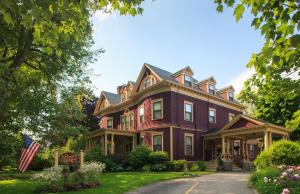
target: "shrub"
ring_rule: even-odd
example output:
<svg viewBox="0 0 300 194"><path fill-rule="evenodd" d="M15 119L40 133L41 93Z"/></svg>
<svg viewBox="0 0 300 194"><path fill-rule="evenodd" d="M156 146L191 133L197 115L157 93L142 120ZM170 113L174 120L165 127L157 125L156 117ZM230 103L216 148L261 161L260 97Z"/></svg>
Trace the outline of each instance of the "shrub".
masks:
<svg viewBox="0 0 300 194"><path fill-rule="evenodd" d="M149 172L151 169L151 165L149 164L147 164L143 166L142 169L144 171L145 171Z"/></svg>
<svg viewBox="0 0 300 194"><path fill-rule="evenodd" d="M269 166L285 164L286 165L296 165L300 164L300 146L298 143L285 140L281 140L281 141L276 142L268 149L262 152L257 158L254 162L255 166L259 169L261 169Z"/></svg>
<svg viewBox="0 0 300 194"><path fill-rule="evenodd" d="M124 169L121 164L119 164L113 161L110 157L107 157L105 158L101 161L105 164L106 168L105 167L105 172L119 172L124 170Z"/></svg>
<svg viewBox="0 0 300 194"><path fill-rule="evenodd" d="M168 153L166 152L161 151L157 151L155 152L151 152L149 155L149 162L152 164L163 163L169 160Z"/></svg>
<svg viewBox="0 0 300 194"><path fill-rule="evenodd" d="M102 173L105 169L105 164L97 162L91 162L83 165L83 167L79 169L79 173L81 173L82 177L82 181L90 183L97 183L97 176Z"/></svg>
<svg viewBox="0 0 300 194"><path fill-rule="evenodd" d="M141 145L142 146L139 146L129 154L129 156L128 161L130 166L134 169L140 169L145 165L149 163L149 156L151 152L151 150L145 146Z"/></svg>
<svg viewBox="0 0 300 194"><path fill-rule="evenodd" d="M170 161L166 164L168 165L168 170L173 171L183 171L184 169L185 163L188 161L184 160L172 160L174 161Z"/></svg>
<svg viewBox="0 0 300 194"><path fill-rule="evenodd" d="M30 170L39 171L43 170L43 169L51 167L53 164L47 159L40 157L42 156L38 154L34 159L29 167Z"/></svg>
<svg viewBox="0 0 300 194"><path fill-rule="evenodd" d="M165 171L169 168L168 167L166 163L154 163L156 164L152 164L150 169L152 170L150 171L159 171L157 172Z"/></svg>
<svg viewBox="0 0 300 194"><path fill-rule="evenodd" d="M104 154L102 153L101 148L99 144L96 144L93 148L86 152L85 157L85 161L90 162L102 162L105 158Z"/></svg>
<svg viewBox="0 0 300 194"><path fill-rule="evenodd" d="M191 170L189 171L198 171L199 167L197 163L192 163L192 164L189 169Z"/></svg>
<svg viewBox="0 0 300 194"><path fill-rule="evenodd" d="M199 171L203 171L207 170L207 167L204 161L199 161L197 162L198 168Z"/></svg>

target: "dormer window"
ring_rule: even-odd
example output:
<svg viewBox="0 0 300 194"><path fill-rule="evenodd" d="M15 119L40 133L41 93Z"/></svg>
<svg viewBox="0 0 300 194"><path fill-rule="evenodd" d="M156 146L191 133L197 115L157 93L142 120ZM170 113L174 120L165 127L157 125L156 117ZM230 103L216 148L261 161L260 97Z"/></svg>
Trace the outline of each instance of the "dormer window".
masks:
<svg viewBox="0 0 300 194"><path fill-rule="evenodd" d="M215 92L215 85L211 84L209 84L208 87L208 92L209 94L213 94L214 96Z"/></svg>
<svg viewBox="0 0 300 194"><path fill-rule="evenodd" d="M121 102L123 102L127 100L126 92L123 92L121 96Z"/></svg>
<svg viewBox="0 0 300 194"><path fill-rule="evenodd" d="M192 87L192 77L187 75L184 75L184 85L190 87Z"/></svg>
<svg viewBox="0 0 300 194"><path fill-rule="evenodd" d="M143 87L144 89L147 88L156 83L156 81L154 77L150 75L151 76L147 76L144 80L144 82L143 85L144 83Z"/></svg>
<svg viewBox="0 0 300 194"><path fill-rule="evenodd" d="M228 100L230 101L234 101L234 93L232 92L228 92Z"/></svg>

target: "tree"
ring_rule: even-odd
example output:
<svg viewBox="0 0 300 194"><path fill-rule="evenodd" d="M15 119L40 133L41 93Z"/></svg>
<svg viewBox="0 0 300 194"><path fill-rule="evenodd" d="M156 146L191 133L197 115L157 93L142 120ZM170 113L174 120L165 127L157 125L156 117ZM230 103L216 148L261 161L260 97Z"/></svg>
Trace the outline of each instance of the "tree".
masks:
<svg viewBox="0 0 300 194"><path fill-rule="evenodd" d="M299 126L300 120L298 111L300 102L300 83L298 78L291 79L292 75L299 75L300 65L300 37L299 33L300 27L300 2L293 0L278 0L266 1L254 0L250 1L246 0L214 0L217 4L217 11L222 13L224 6L234 7L234 14L237 22L241 19L245 10L249 10L254 17L252 21L252 26L256 29L261 31L261 33L265 38L265 42L263 47L259 53L253 54L247 66L255 69L255 74L245 82L245 86L241 93L240 98L241 101L254 104L256 108L256 117L282 125L291 127L300 132Z"/></svg>
<svg viewBox="0 0 300 194"><path fill-rule="evenodd" d="M56 94L62 85L89 81L87 70L87 65L95 60L96 55L104 51L102 49L94 51L90 49L93 44L92 33L92 25L90 18L95 11L104 10L106 11L119 10L121 14L127 14L134 15L139 14L143 11L140 5L143 0L100 0L91 1L87 0L75 1L64 0L54 1L18 1L2 0L0 6L0 111L0 126L9 125L12 123L19 123L19 128L24 128L25 122L20 122L26 117L31 118L33 114L40 114L48 110L43 109L44 105L48 103L47 99Z"/></svg>
<svg viewBox="0 0 300 194"><path fill-rule="evenodd" d="M96 11L119 11L121 15L129 14L133 16L137 14L141 14L143 10L140 6L143 0L82 0L78 1L66 0L51 0L45 1L33 0L29 1L21 0L16 1L6 0L1 0L0 7L0 128L0 142L5 136L13 137L11 143L6 145L5 149L20 137L22 132L28 132L38 137L42 137L44 141L51 141L56 144L60 144L66 141L65 137L74 135L85 130L84 119L80 103L75 97L81 95L83 88L87 88L90 81L88 70L88 64L92 63L103 50L92 50L93 41L92 34L92 24L90 18Z"/></svg>

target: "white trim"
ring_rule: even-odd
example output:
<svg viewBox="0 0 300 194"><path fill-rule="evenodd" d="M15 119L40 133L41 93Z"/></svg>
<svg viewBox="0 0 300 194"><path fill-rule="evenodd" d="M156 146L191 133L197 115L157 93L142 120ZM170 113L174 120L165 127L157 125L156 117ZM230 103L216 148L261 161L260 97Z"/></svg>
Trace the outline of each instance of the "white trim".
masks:
<svg viewBox="0 0 300 194"><path fill-rule="evenodd" d="M158 98L160 99L156 99L152 100L151 105L151 112L152 118L150 119L155 120L159 120L164 118L163 111L163 98ZM153 116L153 104L157 102L161 102L161 118L154 119Z"/></svg>
<svg viewBox="0 0 300 194"><path fill-rule="evenodd" d="M143 104L139 106L138 107L138 119L139 125L140 125L145 122L145 105ZM140 110L142 107L144 111L143 115L144 119L143 122L141 122L140 117Z"/></svg>
<svg viewBox="0 0 300 194"><path fill-rule="evenodd" d="M184 136L184 155L187 156L194 156L194 134L189 133L185 133ZM192 137L192 155L187 155L186 152L186 137Z"/></svg>
<svg viewBox="0 0 300 194"><path fill-rule="evenodd" d="M193 115L194 110L193 103L188 101L184 101L184 119L186 121L193 122L193 118L194 114ZM192 112L191 119L192 120L187 120L185 117L186 110L186 106L185 105L188 104L192 106L192 110L191 114Z"/></svg>
<svg viewBox="0 0 300 194"><path fill-rule="evenodd" d="M231 113L229 113L228 116L228 121L230 122L235 116L235 114ZM229 118L232 117L232 119Z"/></svg>

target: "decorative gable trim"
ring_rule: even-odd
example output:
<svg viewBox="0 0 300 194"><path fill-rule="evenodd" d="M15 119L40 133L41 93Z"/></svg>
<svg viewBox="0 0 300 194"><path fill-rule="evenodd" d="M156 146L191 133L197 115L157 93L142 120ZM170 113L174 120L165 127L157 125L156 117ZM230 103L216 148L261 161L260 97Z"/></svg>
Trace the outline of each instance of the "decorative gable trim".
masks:
<svg viewBox="0 0 300 194"><path fill-rule="evenodd" d="M136 81L136 83L133 89L133 93L136 93L137 91L140 87L144 77L146 70L148 70L156 77L157 81L157 82L162 80L162 78L155 73L148 65L149 64L145 63L144 64L142 68Z"/></svg>
<svg viewBox="0 0 300 194"><path fill-rule="evenodd" d="M227 129L228 129L242 119L244 119L253 123L257 125L261 125L262 126L266 124L266 123L260 121L247 116L242 114L241 114L237 116L232 119L228 124L223 127L220 131L221 132Z"/></svg>

